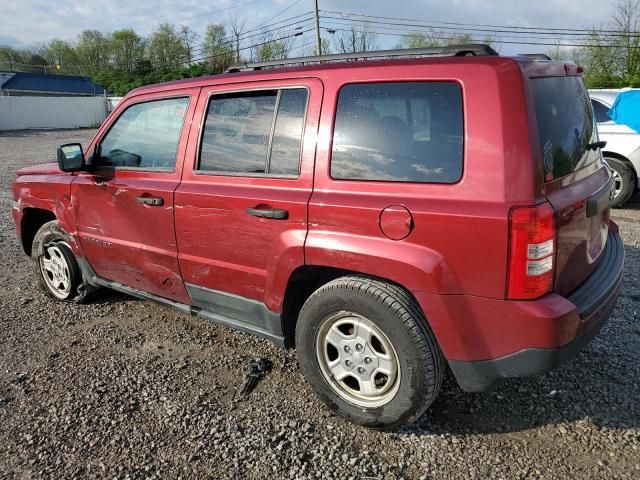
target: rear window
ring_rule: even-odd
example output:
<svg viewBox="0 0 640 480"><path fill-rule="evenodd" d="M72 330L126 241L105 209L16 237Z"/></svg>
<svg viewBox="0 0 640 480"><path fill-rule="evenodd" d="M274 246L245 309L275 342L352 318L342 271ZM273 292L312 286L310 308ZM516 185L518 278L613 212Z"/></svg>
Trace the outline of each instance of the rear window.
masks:
<svg viewBox="0 0 640 480"><path fill-rule="evenodd" d="M340 90L336 115L331 165L331 176L336 179L445 183L456 183L462 175L463 130L462 95L460 86L453 82L412 82L408 83L379 83L347 85Z"/></svg>
<svg viewBox="0 0 640 480"><path fill-rule="evenodd" d="M587 149L587 145L598 140L597 136L591 102L581 76L568 76L566 77L556 77L538 78L531 81L534 95L539 139L545 173L545 179L548 181L565 176L597 160L599 155L597 151Z"/></svg>

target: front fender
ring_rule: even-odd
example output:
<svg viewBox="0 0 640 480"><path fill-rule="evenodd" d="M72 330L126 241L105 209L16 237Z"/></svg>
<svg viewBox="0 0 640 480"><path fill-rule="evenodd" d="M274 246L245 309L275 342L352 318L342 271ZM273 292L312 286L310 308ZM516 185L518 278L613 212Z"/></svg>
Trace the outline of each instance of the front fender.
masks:
<svg viewBox="0 0 640 480"><path fill-rule="evenodd" d="M15 200L13 215L17 225L17 230L20 235L24 214L30 209L46 210L54 214L61 228L68 233L74 240L72 247L75 255L82 256L76 236L75 220L71 206L70 187L73 177L65 175L29 175L18 177L13 185L13 195Z"/></svg>

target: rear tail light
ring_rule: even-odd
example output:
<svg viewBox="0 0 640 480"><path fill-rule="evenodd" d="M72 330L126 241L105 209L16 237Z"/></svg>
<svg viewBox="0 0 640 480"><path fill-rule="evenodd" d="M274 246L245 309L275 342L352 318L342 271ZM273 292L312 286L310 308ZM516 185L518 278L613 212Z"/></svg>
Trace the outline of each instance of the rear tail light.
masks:
<svg viewBox="0 0 640 480"><path fill-rule="evenodd" d="M525 207L515 207L510 211L509 228L510 239L509 246L509 264L507 290L507 298L523 300L538 298L550 292L553 284L554 270L554 256L556 237L555 215L550 203L543 203L537 206Z"/></svg>

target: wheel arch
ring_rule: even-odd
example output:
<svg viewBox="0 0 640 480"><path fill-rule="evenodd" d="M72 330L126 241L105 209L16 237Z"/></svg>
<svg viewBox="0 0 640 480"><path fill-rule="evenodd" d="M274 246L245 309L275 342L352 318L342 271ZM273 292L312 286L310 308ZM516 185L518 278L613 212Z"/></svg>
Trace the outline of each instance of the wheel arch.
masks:
<svg viewBox="0 0 640 480"><path fill-rule="evenodd" d="M385 282L405 290L410 297L416 300L416 304L420 306L419 302L408 288L388 278L381 277L362 272L327 266L305 265L294 270L289 278L283 299L282 314L282 322L286 347L293 347L295 343L295 332L300 311L307 299L316 291L326 284L338 278L349 276L355 276ZM422 312L428 324L426 312Z"/></svg>
<svg viewBox="0 0 640 480"><path fill-rule="evenodd" d="M24 253L30 256L32 251L32 244L36 234L41 227L46 223L58 219L53 211L40 208L28 207L23 209L21 223L21 235L20 239Z"/></svg>
<svg viewBox="0 0 640 480"><path fill-rule="evenodd" d="M629 165L631 168L637 180L638 178L638 172L633 162L628 158L618 153L610 151L603 151L602 153L603 157L610 157L623 162Z"/></svg>

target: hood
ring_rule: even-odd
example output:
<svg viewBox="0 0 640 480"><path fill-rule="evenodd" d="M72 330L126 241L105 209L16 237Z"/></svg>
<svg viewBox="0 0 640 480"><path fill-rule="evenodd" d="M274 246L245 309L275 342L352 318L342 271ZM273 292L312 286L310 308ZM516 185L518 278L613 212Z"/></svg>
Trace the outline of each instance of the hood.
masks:
<svg viewBox="0 0 640 480"><path fill-rule="evenodd" d="M56 161L46 163L38 164L22 168L17 171L17 176L28 175L38 175L59 174L64 173L59 169L58 164Z"/></svg>

